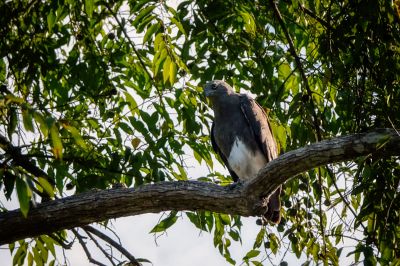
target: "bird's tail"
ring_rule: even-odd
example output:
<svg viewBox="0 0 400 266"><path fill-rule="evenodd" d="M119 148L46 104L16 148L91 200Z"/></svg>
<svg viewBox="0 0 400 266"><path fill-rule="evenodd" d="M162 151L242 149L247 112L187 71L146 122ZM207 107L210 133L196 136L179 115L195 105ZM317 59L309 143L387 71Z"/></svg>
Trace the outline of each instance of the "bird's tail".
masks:
<svg viewBox="0 0 400 266"><path fill-rule="evenodd" d="M268 205L267 203L268 208L267 212L263 215L263 219L274 223L277 224L279 223L281 218L280 213L281 204L280 203L280 196L282 187L281 186L275 190L269 198Z"/></svg>

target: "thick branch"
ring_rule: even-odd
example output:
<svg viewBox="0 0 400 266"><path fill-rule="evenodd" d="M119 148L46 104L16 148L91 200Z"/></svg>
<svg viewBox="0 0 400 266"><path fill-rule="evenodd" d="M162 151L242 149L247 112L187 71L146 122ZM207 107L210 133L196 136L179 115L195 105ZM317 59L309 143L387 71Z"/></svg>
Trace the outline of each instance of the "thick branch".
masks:
<svg viewBox="0 0 400 266"><path fill-rule="evenodd" d="M367 133L351 135L323 141L286 153L269 163L261 170L256 178L241 186L231 189L206 182L190 181L164 182L130 189L124 188L99 191L92 191L40 204L35 208L31 209L26 220L21 214L19 210L12 211L0 214L0 244L10 243L16 240L53 232L58 230L71 228L118 217L174 210L204 210L246 216L254 216L259 215L265 211L261 203L262 197L267 195L288 179L308 170L325 164L349 160L372 153L378 153L383 156L400 155L400 137L393 129L382 129Z"/></svg>
<svg viewBox="0 0 400 266"><path fill-rule="evenodd" d="M368 133L355 134L336 138L315 143L286 153L270 162L259 172L257 177L245 184L244 193L252 196L267 195L274 191L276 188L287 180L299 174L316 167L332 163L350 160L373 153L388 157L394 155L400 155L400 136L394 129L378 129Z"/></svg>
<svg viewBox="0 0 400 266"><path fill-rule="evenodd" d="M171 210L210 210L218 212L237 213L241 215L250 215L249 210L240 194L224 187L209 183L195 181L166 182L143 186L138 188L124 188L95 191L91 191L60 199L43 203L30 210L26 220L18 210L0 214L0 245L24 238L85 225L95 222L103 221L112 218L149 213L156 213Z"/></svg>

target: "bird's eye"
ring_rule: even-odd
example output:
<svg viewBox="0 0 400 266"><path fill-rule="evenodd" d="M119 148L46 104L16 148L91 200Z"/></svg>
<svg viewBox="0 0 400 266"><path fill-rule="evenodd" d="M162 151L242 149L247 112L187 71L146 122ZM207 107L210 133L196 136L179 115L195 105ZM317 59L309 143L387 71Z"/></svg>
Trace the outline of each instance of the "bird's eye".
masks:
<svg viewBox="0 0 400 266"><path fill-rule="evenodd" d="M212 84L212 90L216 90L217 88L217 84Z"/></svg>

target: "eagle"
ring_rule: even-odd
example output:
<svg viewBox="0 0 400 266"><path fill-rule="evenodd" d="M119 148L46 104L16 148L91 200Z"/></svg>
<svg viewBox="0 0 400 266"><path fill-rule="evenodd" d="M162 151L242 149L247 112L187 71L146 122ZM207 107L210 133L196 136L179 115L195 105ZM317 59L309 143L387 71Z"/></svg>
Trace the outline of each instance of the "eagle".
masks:
<svg viewBox="0 0 400 266"><path fill-rule="evenodd" d="M221 80L216 80L206 83L204 90L205 96L209 98L214 112L214 118L211 129L211 138L212 146L215 151L221 158L235 182L241 181L242 182L255 178L261 168L278 156L277 145L274 139L267 115L256 101L246 94L240 94L235 92L230 85ZM263 215L263 220L270 221L276 224L280 222L280 201L281 185L268 198L267 210Z"/></svg>

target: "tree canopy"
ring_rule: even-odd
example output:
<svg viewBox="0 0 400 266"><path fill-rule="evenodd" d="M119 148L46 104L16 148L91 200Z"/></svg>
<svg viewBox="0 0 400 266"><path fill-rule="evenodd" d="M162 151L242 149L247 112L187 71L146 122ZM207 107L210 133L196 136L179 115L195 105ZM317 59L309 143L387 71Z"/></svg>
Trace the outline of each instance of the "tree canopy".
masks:
<svg viewBox="0 0 400 266"><path fill-rule="evenodd" d="M55 1L18 0L1 2L0 8L0 187L7 200L18 200L22 217L29 217L40 201L45 205L68 196L96 190L100 193L122 185L139 190L145 184L191 180L187 169L194 164L202 165L205 169L198 181L225 186L232 181L227 174L213 170L218 159L212 151L209 133L212 114L202 93L202 84L211 79L224 79L236 89L250 92L267 111L281 154L327 139L384 128L400 129L400 4L396 1L373 0L335 1L328 0L278 1L148 1L59 0ZM282 219L281 224L261 226L253 247L242 260L248 265L262 265L262 258L271 258L276 263L285 265L285 250L294 253L305 265L321 263L337 265L342 258L351 255L356 263L362 261L367 265L400 263L400 157L374 150L366 154L360 153L328 165L314 165L285 183L282 195ZM21 239L9 245L14 265L21 265L27 260L29 265L55 264L54 245L67 248L76 242L86 247L81 235L85 234L91 239L102 239L114 247L136 266L140 262L113 239L90 226L79 224L80 228L46 233L31 240ZM184 211L194 226L214 235L214 245L230 264L236 264L229 251L230 244L241 239L240 212L227 214L208 210ZM151 232L163 232L175 223L178 212L173 210ZM376 140L378 150L392 144L389 137ZM10 212L1 202L0 221ZM345 239L351 239L355 246L345 247ZM102 225L107 229L107 220Z"/></svg>

